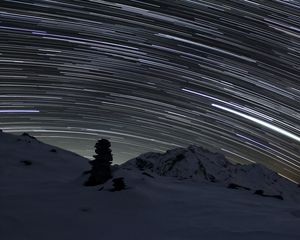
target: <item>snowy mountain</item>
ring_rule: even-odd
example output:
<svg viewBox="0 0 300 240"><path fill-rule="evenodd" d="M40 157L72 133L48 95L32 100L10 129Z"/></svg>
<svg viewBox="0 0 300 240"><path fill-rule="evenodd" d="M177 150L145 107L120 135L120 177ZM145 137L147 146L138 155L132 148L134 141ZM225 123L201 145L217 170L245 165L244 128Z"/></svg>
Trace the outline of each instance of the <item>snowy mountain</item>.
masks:
<svg viewBox="0 0 300 240"><path fill-rule="evenodd" d="M192 146L186 149L181 148L170 150L163 154L157 153L146 153L119 166L113 166L114 178L123 177L127 189L120 191L113 191L113 178L102 186L84 187L83 183L88 177L82 173L90 168L88 160L73 153L43 143L28 135L16 136L0 132L0 240L65 240L69 239L78 240L91 238L96 239L157 239L161 240L194 239L254 239L295 240L300 238L300 208L298 199L299 187L261 165L235 165L229 162L220 154L212 153L200 147ZM258 189L263 191L260 195L254 194ZM283 200L275 195L282 196Z"/></svg>
<svg viewBox="0 0 300 240"><path fill-rule="evenodd" d="M281 199L294 199L299 197L299 187L292 182L280 176L275 172L260 164L251 164L247 165L233 164L226 159L223 154L211 152L201 147L194 146L190 146L187 148L179 148L170 150L163 154L159 153L149 153L143 154L136 158L129 161L122 165L122 168L127 169L138 169L149 174L163 176L174 177L178 179L191 179L197 181L206 181L220 184L229 188L242 189L251 191L264 196L275 197Z"/></svg>

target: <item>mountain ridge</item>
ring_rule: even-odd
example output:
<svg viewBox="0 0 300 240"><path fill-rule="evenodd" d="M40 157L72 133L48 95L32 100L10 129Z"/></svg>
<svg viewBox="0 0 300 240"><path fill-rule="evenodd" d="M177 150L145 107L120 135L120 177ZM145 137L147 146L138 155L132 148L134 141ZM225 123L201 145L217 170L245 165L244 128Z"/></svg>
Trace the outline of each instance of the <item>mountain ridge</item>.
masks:
<svg viewBox="0 0 300 240"><path fill-rule="evenodd" d="M299 194L299 187L294 183L280 176L280 175L261 164L253 163L247 165L235 164L226 159L226 157L220 153L214 153L202 147L194 145L192 145L187 148L176 148L163 153L155 153L151 152L143 154L122 164L121 168L134 170L135 168L143 172L151 175L155 174L161 176L174 177L181 180L190 179L197 181L206 181L220 184L229 188L243 189L252 191L263 196L274 196L280 198L292 198Z"/></svg>

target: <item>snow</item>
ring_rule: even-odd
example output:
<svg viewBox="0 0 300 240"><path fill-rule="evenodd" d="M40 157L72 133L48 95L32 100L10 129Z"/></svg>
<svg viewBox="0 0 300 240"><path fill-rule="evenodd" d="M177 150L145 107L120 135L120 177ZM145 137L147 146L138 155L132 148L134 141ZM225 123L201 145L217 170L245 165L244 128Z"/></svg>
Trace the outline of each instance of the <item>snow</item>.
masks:
<svg viewBox="0 0 300 240"><path fill-rule="evenodd" d="M237 187L254 191L258 190L263 191L264 195L277 196L281 196L285 199L295 200L299 200L299 187L295 184L271 170L260 164L238 165L232 164L222 154L211 152L201 147L195 146L191 146L186 149L180 148L170 150L163 154L159 153L149 153L143 154L125 163L122 167L126 169L135 169L146 170L152 174L154 173L161 176L169 176L181 179L192 179L196 181L207 181L217 183L226 186L232 185Z"/></svg>
<svg viewBox="0 0 300 240"><path fill-rule="evenodd" d="M89 167L88 161L84 158L80 156L62 149L45 144L37 140L30 136L25 135L17 136L0 132L0 185L1 189L5 188L18 187L22 188L29 187L33 184L48 184L54 182L62 182L69 181L79 176L85 168L88 169Z"/></svg>
<svg viewBox="0 0 300 240"><path fill-rule="evenodd" d="M209 152L194 145L187 149L173 149L164 154L148 153L138 157L140 164L136 166L137 158L133 159L122 165L114 167L114 177L123 177L128 189L111 193L112 181L108 181L99 192L100 187L87 187L81 186L86 179L82 172L90 168L87 159L55 147L56 152L50 152L54 147L42 143L27 136L15 136L0 132L0 240L32 240L101 239L203 239L272 239L293 240L300 239L300 206L297 197L300 188L260 165L235 166L226 160L222 155ZM253 194L254 189L263 187L272 191L283 191L284 200ZM227 188L227 184L233 181L241 185L251 187L251 190ZM31 160L31 165L24 164L23 160ZM170 160L181 154L175 163ZM231 178L225 178L229 173L233 174ZM281 183L273 183L274 178Z"/></svg>

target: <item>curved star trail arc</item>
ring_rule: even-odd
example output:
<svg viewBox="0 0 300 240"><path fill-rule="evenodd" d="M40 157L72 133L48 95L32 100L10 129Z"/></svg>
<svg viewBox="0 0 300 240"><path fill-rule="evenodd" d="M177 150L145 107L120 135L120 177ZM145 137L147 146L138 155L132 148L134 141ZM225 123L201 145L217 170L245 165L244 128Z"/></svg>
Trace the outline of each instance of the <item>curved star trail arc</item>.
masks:
<svg viewBox="0 0 300 240"><path fill-rule="evenodd" d="M48 0L22 1L3 0L0 5L0 128L7 132L17 133L26 131L44 141L90 157L93 153L93 145L99 137L109 138L112 142L115 162L119 163L146 151L163 151L170 148L197 144L222 151L232 161L243 163L260 162L296 181L300 181L300 22L300 1L286 0L197 0L160 1L122 0L109 1L95 0L52 1Z"/></svg>

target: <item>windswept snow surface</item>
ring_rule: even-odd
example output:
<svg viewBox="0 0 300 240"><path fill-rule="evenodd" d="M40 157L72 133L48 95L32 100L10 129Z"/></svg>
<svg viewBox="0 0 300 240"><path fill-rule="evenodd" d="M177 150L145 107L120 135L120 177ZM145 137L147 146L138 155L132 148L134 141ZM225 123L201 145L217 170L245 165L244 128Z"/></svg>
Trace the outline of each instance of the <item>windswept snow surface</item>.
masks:
<svg viewBox="0 0 300 240"><path fill-rule="evenodd" d="M215 154L194 146L187 149L173 149L164 154L147 153L120 166L114 168L114 177L123 177L128 189L118 192L111 192L112 181L108 181L104 186L94 187L83 187L82 184L88 176L82 176L82 172L89 169L87 160L77 155L42 143L27 136L15 136L0 132L0 240L35 240L130 239L160 240L198 239L262 240L272 239L293 240L300 239L300 207L297 199L298 187L262 166L236 166L230 163L221 154ZM263 187L270 194L282 192L284 200L256 195L253 191ZM230 182L251 189L247 190L242 188L234 189L226 188ZM252 183L248 178L253 178ZM55 148L56 152L50 150Z"/></svg>

